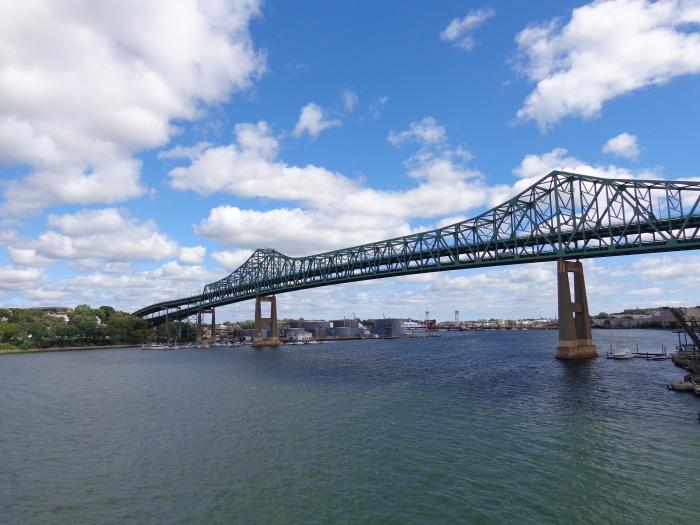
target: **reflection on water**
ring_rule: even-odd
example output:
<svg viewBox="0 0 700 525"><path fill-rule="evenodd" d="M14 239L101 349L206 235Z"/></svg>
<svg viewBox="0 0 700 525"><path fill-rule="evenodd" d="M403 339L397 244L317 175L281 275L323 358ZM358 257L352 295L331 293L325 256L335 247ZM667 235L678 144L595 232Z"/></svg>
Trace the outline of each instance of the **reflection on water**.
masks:
<svg viewBox="0 0 700 525"><path fill-rule="evenodd" d="M664 385L683 374L668 362L594 360L578 364L554 360L557 332L448 333L439 338L349 342L273 349L180 350L171 352L120 350L5 356L0 357L0 383L5 387L0 407L0 505L4 523L126 523L140 522L288 523L383 522L406 523L695 523L700 461L696 445L700 428L694 418L699 399L667 391ZM661 344L673 344L673 333L658 331L597 331L594 335L601 354L610 343L640 344L640 350L658 351Z"/></svg>

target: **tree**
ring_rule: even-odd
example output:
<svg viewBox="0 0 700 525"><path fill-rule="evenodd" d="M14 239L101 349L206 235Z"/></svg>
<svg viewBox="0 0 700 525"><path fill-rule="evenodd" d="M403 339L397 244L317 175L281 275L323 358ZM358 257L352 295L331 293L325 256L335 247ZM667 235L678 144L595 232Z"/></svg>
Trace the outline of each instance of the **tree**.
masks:
<svg viewBox="0 0 700 525"><path fill-rule="evenodd" d="M8 322L2 322L0 325L0 340L7 342L9 342L18 337L21 331L21 328L19 324Z"/></svg>
<svg viewBox="0 0 700 525"><path fill-rule="evenodd" d="M112 343L117 344L128 344L140 342L145 337L148 326L147 321L123 312L115 312L109 319L106 329Z"/></svg>
<svg viewBox="0 0 700 525"><path fill-rule="evenodd" d="M97 317L94 311L87 305L77 305L70 315L70 319L68 324L74 326L77 330L80 338L84 340L89 340L94 339L97 335Z"/></svg>
<svg viewBox="0 0 700 525"><path fill-rule="evenodd" d="M110 306L104 306L104 305L99 307L99 308L95 310L96 315L98 316L103 323L107 322L116 312L114 308Z"/></svg>

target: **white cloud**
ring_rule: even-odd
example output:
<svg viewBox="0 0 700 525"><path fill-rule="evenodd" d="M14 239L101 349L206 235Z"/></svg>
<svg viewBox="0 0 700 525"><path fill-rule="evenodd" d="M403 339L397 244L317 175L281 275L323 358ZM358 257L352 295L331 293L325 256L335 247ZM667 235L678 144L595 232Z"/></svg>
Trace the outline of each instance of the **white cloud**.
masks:
<svg viewBox="0 0 700 525"><path fill-rule="evenodd" d="M648 297L648 296L661 295L665 292L661 287L649 287L651 288L646 288L634 290L630 290L628 293L633 296Z"/></svg>
<svg viewBox="0 0 700 525"><path fill-rule="evenodd" d="M223 251L213 252L211 256L216 262L226 270L233 271L242 265L251 255L253 251L247 250L237 250L235 251Z"/></svg>
<svg viewBox="0 0 700 525"><path fill-rule="evenodd" d="M188 247L182 247L179 254L178 261L183 264L188 265L200 265L203 263L206 252L206 247L199 245L198 246Z"/></svg>
<svg viewBox="0 0 700 525"><path fill-rule="evenodd" d="M8 246L7 250L9 256L13 263L22 266L28 266L37 267L48 266L54 263L56 260L37 254L37 249L23 248L16 248L12 246Z"/></svg>
<svg viewBox="0 0 700 525"><path fill-rule="evenodd" d="M673 257L668 255L659 256L652 258L641 258L634 264L631 274L644 282L658 284L663 284L667 286L675 283L681 284L685 287L700 284L700 275L699 273L688 269L700 267L700 256L696 255L683 254L683 256L676 254Z"/></svg>
<svg viewBox="0 0 700 525"><path fill-rule="evenodd" d="M297 138L306 133L314 140L323 130L343 125L339 119L326 119L322 108L311 101L302 108L297 122L291 134Z"/></svg>
<svg viewBox="0 0 700 525"><path fill-rule="evenodd" d="M355 216L341 215L336 217L315 210L307 211L297 208L290 209L284 208L267 211L247 210L225 205L212 209L208 217L196 227L197 234L214 239L226 245L250 248L273 248L288 255L301 256L328 249L345 247L385 238L398 234L411 232L409 226L402 221L389 218L384 227L378 222L359 215Z"/></svg>
<svg viewBox="0 0 700 525"><path fill-rule="evenodd" d="M4 244L8 244L12 242L17 239L18 235L16 230L9 228L0 229L0 243Z"/></svg>
<svg viewBox="0 0 700 525"><path fill-rule="evenodd" d="M179 145L164 151L159 152L158 157L160 159L192 159L198 156L206 149L212 146L212 144L206 141L202 141L190 147L187 147Z"/></svg>
<svg viewBox="0 0 700 525"><path fill-rule="evenodd" d="M47 217L47 224L51 227L61 230L65 234L72 237L82 236L99 233L105 233L126 232L129 226L129 220L123 211L113 208L108 208L96 210L88 209L81 210L73 214L56 215L52 214Z"/></svg>
<svg viewBox="0 0 700 525"><path fill-rule="evenodd" d="M47 279L42 269L36 268L20 268L11 266L0 267L0 290L17 290L30 289L36 286Z"/></svg>
<svg viewBox="0 0 700 525"><path fill-rule="evenodd" d="M531 184L536 180L543 177L553 170L569 171L581 174L605 178L618 178L622 179L639 178L652 179L659 178L659 173L652 169L631 170L613 165L592 165L569 155L565 148L556 148L551 151L541 155L529 154L524 157L520 165L513 170L514 174L523 179L521 186L525 187Z"/></svg>
<svg viewBox="0 0 700 525"><path fill-rule="evenodd" d="M246 198L262 198L296 203L293 205L265 211L247 210L234 206L219 206L196 228L199 234L216 239L230 247L253 249L260 247L273 247L291 254L302 254L385 238L411 232L410 220L414 218L435 218L465 212L489 201L490 188L484 183L482 173L462 165L471 155L462 148L449 149L443 144L433 149L423 148L408 162L408 175L417 181L416 185L404 190L378 190L368 187L362 182L317 166L290 166L277 158L278 144L263 121L257 124L239 124L236 128L237 143L206 149L187 166L175 168L170 173L172 186L182 190L192 190L202 194L209 194L220 191ZM444 129L432 120L433 127L442 130L444 141Z"/></svg>
<svg viewBox="0 0 700 525"><path fill-rule="evenodd" d="M447 137L446 129L441 125L432 117L426 117L418 121L410 123L408 129L400 132L396 132L392 130L388 134L387 139L392 145L398 146L408 142L415 142L426 145L431 145L438 144L445 141Z"/></svg>
<svg viewBox="0 0 700 525"><path fill-rule="evenodd" d="M18 239L9 249L10 256L18 263L38 265L47 264L58 259L63 260L69 259L88 266L96 261L125 262L144 260L158 260L179 254L177 243L159 231L153 221L139 221L130 217L124 211L111 208L94 210L81 210L73 214L50 215L47 220L50 229L34 239Z"/></svg>
<svg viewBox="0 0 700 525"><path fill-rule="evenodd" d="M47 0L0 3L0 157L4 163L29 166L31 172L24 178L7 182L2 213L21 216L55 204L115 203L144 194L145 189L140 181L141 164L134 156L137 152L166 144L176 130L173 119L197 119L202 105L223 101L233 91L245 89L264 68L264 58L254 50L248 31L248 22L260 12L257 0L199 2L195 0L169 1L110 0L99 2L80 0L60 4Z"/></svg>
<svg viewBox="0 0 700 525"><path fill-rule="evenodd" d="M357 106L359 102L357 94L353 91L348 89L341 90L341 97L344 107L347 112L352 112Z"/></svg>
<svg viewBox="0 0 700 525"><path fill-rule="evenodd" d="M200 293L204 285L221 277L221 273L201 266L181 265L175 261L170 261L151 271L131 271L124 273L108 273L99 270L69 278L53 281L50 285L45 283L40 287L24 291L22 295L24 304L31 304L39 301L43 303L58 301L71 305L86 303L95 306L106 304L129 312L157 301Z"/></svg>
<svg viewBox="0 0 700 525"><path fill-rule="evenodd" d="M608 140L602 149L603 153L611 154L631 159L636 159L639 154L639 147L637 142L637 138L635 135L624 132Z"/></svg>
<svg viewBox="0 0 700 525"><path fill-rule="evenodd" d="M512 170L519 179L513 186L503 185L491 188L490 194L492 198L491 204L496 205L502 203L508 198L526 189L553 171L566 171L595 177L617 179L656 179L661 178L661 174L657 169L651 168L628 169L611 164L601 165L588 163L568 154L568 150L564 148L556 148L541 155L533 154L526 154L519 165Z"/></svg>
<svg viewBox="0 0 700 525"><path fill-rule="evenodd" d="M535 120L542 129L569 115L579 115L585 118L597 116L605 103L621 95L647 86L662 84L678 76L700 72L700 11L696 1L678 0L601 0L574 9L570 20L563 26L555 19L544 24L527 26L515 39L524 58L520 68L537 85L517 114L520 120Z"/></svg>
<svg viewBox="0 0 700 525"><path fill-rule="evenodd" d="M474 9L462 18L454 18L442 32L440 36L443 41L448 41L467 51L471 50L475 45L475 41L472 33L482 25L487 20L495 15L495 11L490 8L484 8L480 9Z"/></svg>

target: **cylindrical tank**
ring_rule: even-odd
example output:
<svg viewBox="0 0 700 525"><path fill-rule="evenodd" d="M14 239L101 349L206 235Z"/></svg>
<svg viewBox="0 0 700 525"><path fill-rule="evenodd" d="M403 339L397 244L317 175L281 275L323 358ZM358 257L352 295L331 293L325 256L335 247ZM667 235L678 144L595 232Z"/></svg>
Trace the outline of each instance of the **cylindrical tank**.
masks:
<svg viewBox="0 0 700 525"><path fill-rule="evenodd" d="M339 327L333 328L333 333L335 337L351 337L352 335L352 329L349 327L341 327L343 326Z"/></svg>

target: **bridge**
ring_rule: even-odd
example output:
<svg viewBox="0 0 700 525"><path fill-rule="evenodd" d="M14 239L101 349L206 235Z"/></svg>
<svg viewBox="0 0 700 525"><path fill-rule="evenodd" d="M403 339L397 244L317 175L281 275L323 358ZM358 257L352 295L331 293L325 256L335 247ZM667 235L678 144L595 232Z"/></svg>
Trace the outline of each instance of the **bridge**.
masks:
<svg viewBox="0 0 700 525"><path fill-rule="evenodd" d="M241 267L222 279L206 285L200 295L155 303L133 313L155 324L196 315L200 325L202 314L224 305L256 299L256 329L258 344L275 344L276 322L275 295L291 291L365 280L421 273L550 261L557 261L560 337L557 358L583 358L597 355L592 339L581 259L696 249L700 248L700 182L600 178L562 171L553 171L509 200L473 218L433 230L304 257L290 257L271 249L257 249ZM270 340L263 339L260 302L272 301ZM574 296L569 288L568 273L574 273Z"/></svg>

